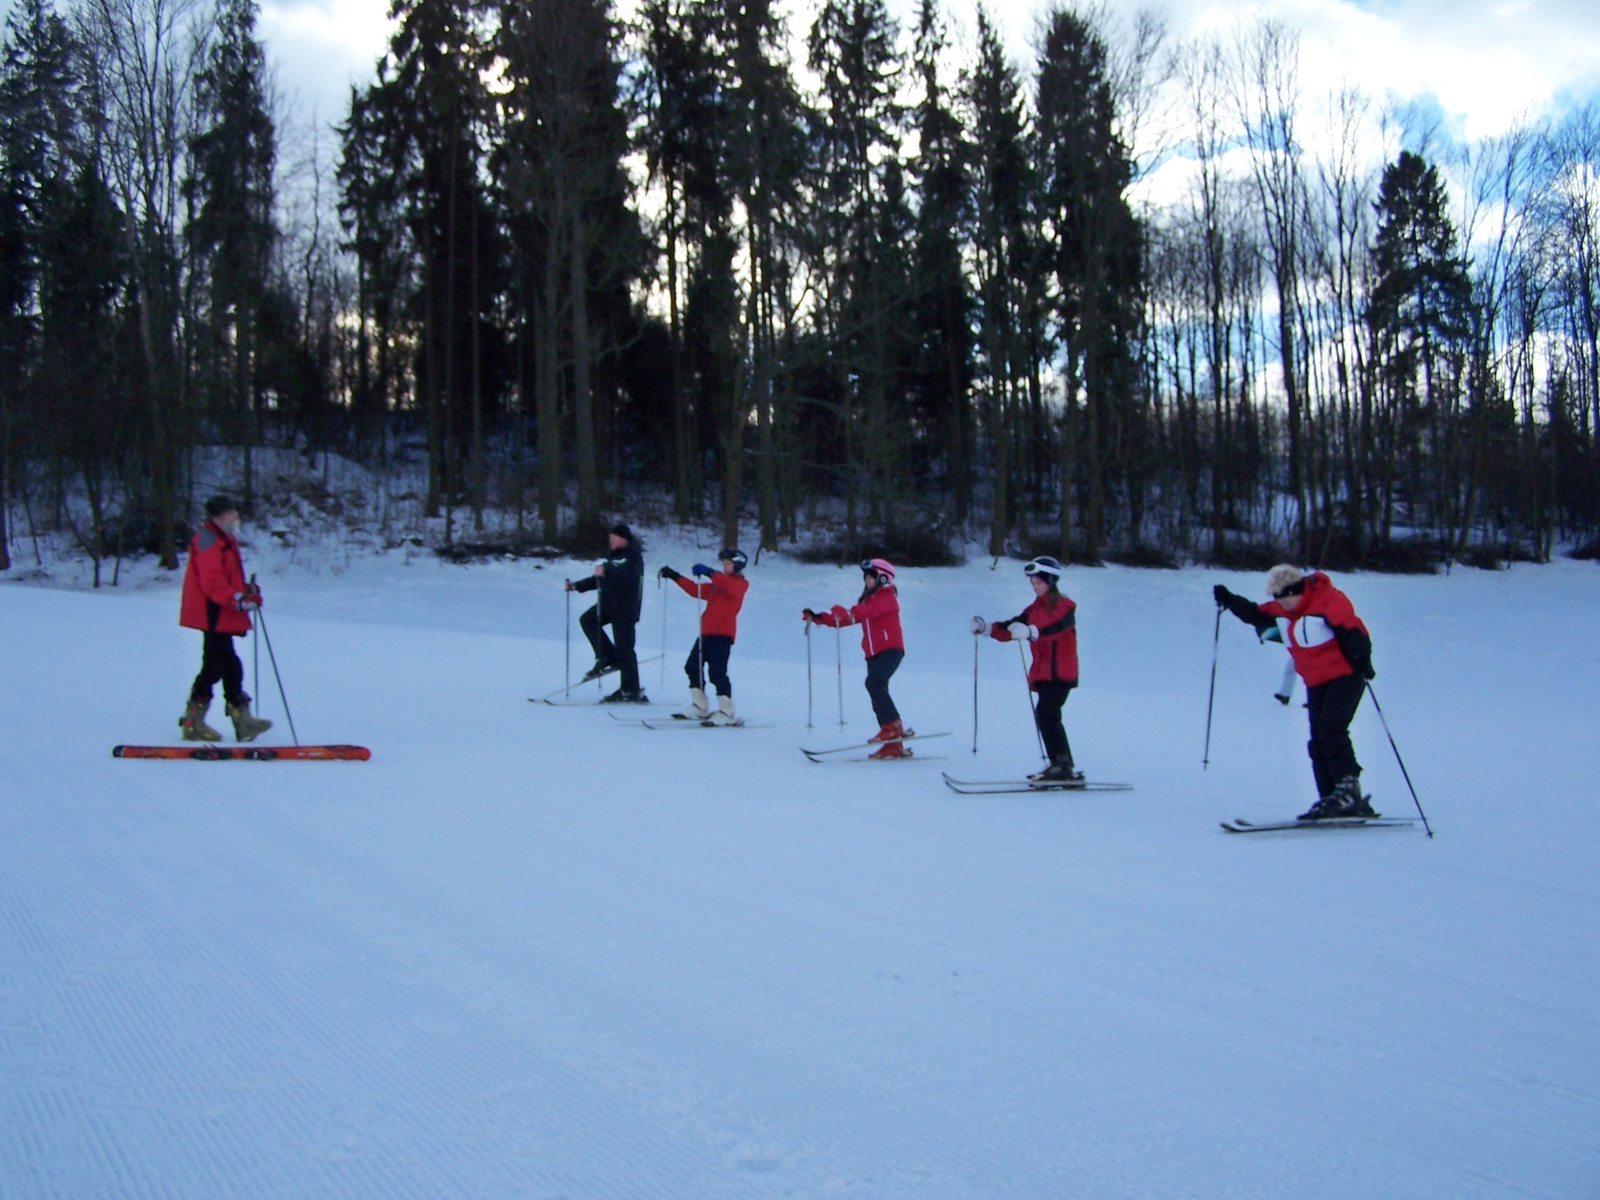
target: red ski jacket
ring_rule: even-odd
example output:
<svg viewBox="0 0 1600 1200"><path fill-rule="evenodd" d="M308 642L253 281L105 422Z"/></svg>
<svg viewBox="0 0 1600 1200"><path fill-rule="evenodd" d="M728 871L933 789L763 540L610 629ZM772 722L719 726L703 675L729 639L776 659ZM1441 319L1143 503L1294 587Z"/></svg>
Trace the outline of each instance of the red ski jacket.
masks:
<svg viewBox="0 0 1600 1200"><path fill-rule="evenodd" d="M701 583L680 575L674 582L689 595L706 601L706 607L701 619L701 635L728 637L732 642L736 637L736 619L749 585L748 580L739 575L714 572L709 582Z"/></svg>
<svg viewBox="0 0 1600 1200"><path fill-rule="evenodd" d="M238 607L237 599L247 588L237 542L208 520L191 539L182 590L180 621L182 627L238 636L250 632L252 627L249 615Z"/></svg>
<svg viewBox="0 0 1600 1200"><path fill-rule="evenodd" d="M1075 620L1076 603L1064 596L1051 601L1047 598L1038 598L1021 614L1003 623L995 623L990 626L990 634L996 641L1007 642L1013 640L1007 626L1013 622L1020 621L1038 630L1038 636L1031 642L1032 664L1028 674L1030 686L1045 682L1063 682L1076 685L1078 680L1078 665Z"/></svg>
<svg viewBox="0 0 1600 1200"><path fill-rule="evenodd" d="M861 644L866 657L870 658L891 649L904 650L896 589L891 585L881 585L865 600L849 608L846 615L841 618L830 612L818 613L813 617L816 623L824 626L841 627L860 623L863 629Z"/></svg>
<svg viewBox="0 0 1600 1200"><path fill-rule="evenodd" d="M1299 604L1293 614L1288 613L1276 599L1259 605L1261 613L1276 620L1300 676L1309 688L1354 673L1354 669L1341 645L1344 640L1355 646L1370 646L1370 635L1347 596L1335 587L1324 573L1314 572L1305 576L1305 588ZM1359 631L1359 637L1352 640L1348 635Z"/></svg>

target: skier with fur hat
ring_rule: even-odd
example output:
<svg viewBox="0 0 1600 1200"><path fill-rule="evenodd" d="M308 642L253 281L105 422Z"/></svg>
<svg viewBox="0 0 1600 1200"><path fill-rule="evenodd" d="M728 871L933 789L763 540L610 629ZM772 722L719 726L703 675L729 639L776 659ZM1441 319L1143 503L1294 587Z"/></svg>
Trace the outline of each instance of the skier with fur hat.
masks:
<svg viewBox="0 0 1600 1200"><path fill-rule="evenodd" d="M691 569L696 581L687 580L670 566L661 567L657 576L675 583L689 595L705 602L698 638L685 663L685 670L690 682L691 705L678 716L684 719L702 721L718 727L739 724L733 707L731 682L727 673L728 660L736 637L737 616L749 585L742 572L748 561L744 551L731 546L719 552L720 571L699 562ZM717 711L711 712L705 688L707 674L718 695Z"/></svg>
<svg viewBox="0 0 1600 1200"><path fill-rule="evenodd" d="M900 739L914 735L914 731L905 728L888 690L889 680L903 660L904 654L894 567L884 558L874 558L860 563L864 578L864 589L857 603L849 608L835 603L826 613L803 609L803 619L808 623L837 628L857 624L862 626L862 645L867 667L866 686L880 730L868 741L883 743L870 757L876 759L911 758L911 752Z"/></svg>
<svg viewBox="0 0 1600 1200"><path fill-rule="evenodd" d="M237 504L225 496L214 496L205 504L206 520L191 539L181 593L180 626L202 632L202 666L192 685L188 704L178 722L184 741L221 741L221 734L204 721L217 683L222 683L226 708L239 742L251 741L272 727L271 722L250 714L251 697L243 689L244 669L232 642L252 630L251 613L261 608L261 590L245 578L237 539L240 517Z"/></svg>
<svg viewBox="0 0 1600 1200"><path fill-rule="evenodd" d="M1291 565L1281 564L1269 570L1266 583L1270 600L1258 605L1218 584L1214 589L1215 602L1260 633L1275 625L1286 643L1298 674L1306 685L1310 732L1309 748L1319 799L1299 820L1374 816L1368 798L1361 793L1359 766L1349 734L1349 726L1374 671L1370 636L1348 597L1321 571L1305 574Z"/></svg>
<svg viewBox="0 0 1600 1200"><path fill-rule="evenodd" d="M1035 719L1050 765L1028 778L1039 783L1074 783L1084 778L1076 769L1061 715L1066 700L1079 681L1074 601L1063 595L1058 587L1065 568L1054 557L1040 556L1027 563L1024 568L1036 598L1022 613L1005 621L989 622L975 615L972 624L974 634L986 633L999 642L1021 641L1029 643L1033 661L1028 673L1029 686L1037 698L1034 708Z"/></svg>
<svg viewBox="0 0 1600 1200"><path fill-rule="evenodd" d="M640 684L636 648L636 627L642 608L644 566L641 549L629 526L619 521L608 532L609 555L595 566L590 577L578 581L564 580L565 590L572 592L598 591L597 603L581 615L579 624L595 652L595 664L583 678L588 681L616 668L620 675L620 688L603 698L604 703L648 703ZM610 624L612 636L608 638L602 626Z"/></svg>

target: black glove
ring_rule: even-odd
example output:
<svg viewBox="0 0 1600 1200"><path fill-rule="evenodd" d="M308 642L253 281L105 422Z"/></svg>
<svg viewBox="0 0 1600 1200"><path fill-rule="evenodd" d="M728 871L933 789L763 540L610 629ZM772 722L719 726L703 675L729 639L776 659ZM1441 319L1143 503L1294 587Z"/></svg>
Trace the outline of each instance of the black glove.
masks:
<svg viewBox="0 0 1600 1200"><path fill-rule="evenodd" d="M662 566L658 573L658 578L674 581L677 581L680 577L679 573L669 566Z"/></svg>
<svg viewBox="0 0 1600 1200"><path fill-rule="evenodd" d="M1216 584L1213 590L1214 600L1219 607L1226 607L1233 594L1224 585Z"/></svg>

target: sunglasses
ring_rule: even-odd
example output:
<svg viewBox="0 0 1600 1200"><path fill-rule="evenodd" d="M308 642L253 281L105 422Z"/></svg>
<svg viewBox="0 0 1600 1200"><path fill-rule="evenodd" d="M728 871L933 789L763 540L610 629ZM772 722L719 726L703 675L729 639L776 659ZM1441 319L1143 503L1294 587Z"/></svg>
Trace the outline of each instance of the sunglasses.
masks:
<svg viewBox="0 0 1600 1200"><path fill-rule="evenodd" d="M1298 595L1302 594L1305 588L1305 581L1302 579L1286 586L1272 595L1274 599L1280 600L1293 595Z"/></svg>

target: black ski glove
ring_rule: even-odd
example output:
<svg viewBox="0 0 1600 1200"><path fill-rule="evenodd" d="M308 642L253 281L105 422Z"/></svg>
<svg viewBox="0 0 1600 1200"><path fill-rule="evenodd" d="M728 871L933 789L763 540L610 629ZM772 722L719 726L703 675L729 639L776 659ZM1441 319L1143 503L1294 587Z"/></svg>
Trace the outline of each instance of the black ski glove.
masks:
<svg viewBox="0 0 1600 1200"><path fill-rule="evenodd" d="M680 577L679 573L669 566L662 566L657 574L659 578L673 581L677 581Z"/></svg>
<svg viewBox="0 0 1600 1200"><path fill-rule="evenodd" d="M1219 607L1227 607L1230 600L1234 598L1232 594L1224 585L1216 584L1213 590L1214 600Z"/></svg>

